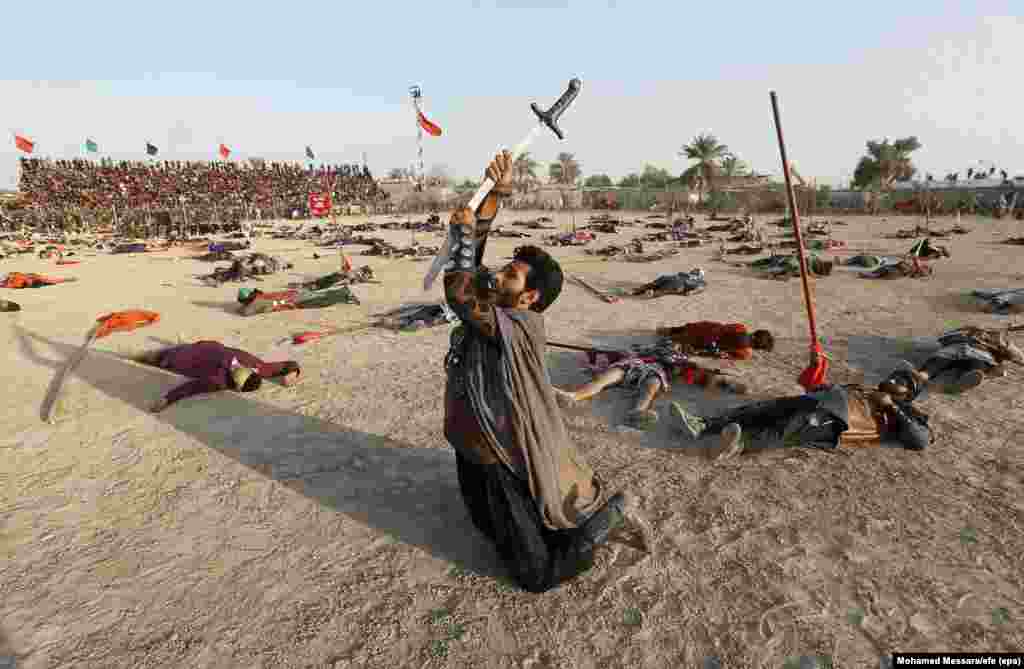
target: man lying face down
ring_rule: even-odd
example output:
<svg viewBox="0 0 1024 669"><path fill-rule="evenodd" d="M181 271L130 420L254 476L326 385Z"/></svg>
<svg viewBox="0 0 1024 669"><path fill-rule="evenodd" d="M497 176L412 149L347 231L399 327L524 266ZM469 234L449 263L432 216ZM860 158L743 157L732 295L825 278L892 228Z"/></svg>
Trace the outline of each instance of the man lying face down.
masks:
<svg viewBox="0 0 1024 669"><path fill-rule="evenodd" d="M1001 330L967 326L946 332L937 339L941 348L924 362L920 368L915 368L909 361L903 361L879 387L883 390L902 400L913 401L921 394L927 384L941 376L949 377L943 389L949 394L958 394L977 387L986 379L1006 376L1005 363L1010 362L1024 366L1024 354L1019 347L1008 339L1008 332Z"/></svg>
<svg viewBox="0 0 1024 669"><path fill-rule="evenodd" d="M658 276L654 281L635 289L630 293L634 296L644 296L650 298L660 297L668 295L687 295L701 291L706 288L706 282L705 275L702 269L696 268L688 272L682 272L675 274Z"/></svg>
<svg viewBox="0 0 1024 669"><path fill-rule="evenodd" d="M695 355L716 356L744 360L752 359L754 349L770 352L774 347L774 338L770 331L764 329L756 330L751 334L747 326L741 323L722 323L711 321L699 321L685 324L681 326L657 328L657 334L668 338L680 346L684 353Z"/></svg>
<svg viewBox="0 0 1024 669"><path fill-rule="evenodd" d="M190 344L186 344L144 353L134 357L134 361L168 370L193 379L170 391L156 402L152 408L153 413L161 411L171 404L190 396L230 389L239 392L251 392L260 389L263 379L278 377L286 387L296 383L301 372L297 363L293 361L268 363L241 349L227 347L217 341L200 341Z"/></svg>

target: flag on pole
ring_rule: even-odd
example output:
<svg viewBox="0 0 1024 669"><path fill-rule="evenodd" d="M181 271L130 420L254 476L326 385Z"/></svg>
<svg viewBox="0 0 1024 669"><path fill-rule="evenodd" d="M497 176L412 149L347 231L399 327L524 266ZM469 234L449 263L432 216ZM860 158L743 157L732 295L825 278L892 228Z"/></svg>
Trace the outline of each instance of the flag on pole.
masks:
<svg viewBox="0 0 1024 669"><path fill-rule="evenodd" d="M28 139L19 135L15 135L15 144L18 149L26 153L32 153L34 149L34 143Z"/></svg>
<svg viewBox="0 0 1024 669"><path fill-rule="evenodd" d="M222 143L221 143L219 147L219 154L223 160L227 160L231 152L229 148Z"/></svg>
<svg viewBox="0 0 1024 669"><path fill-rule="evenodd" d="M305 153L306 157L310 160L315 160L315 156L310 146L307 145L305 149Z"/></svg>
<svg viewBox="0 0 1024 669"><path fill-rule="evenodd" d="M428 133L433 136L441 136L442 132L441 128L427 119L421 111L417 111L418 124Z"/></svg>
<svg viewBox="0 0 1024 669"><path fill-rule="evenodd" d="M158 153L158 148L147 141L146 146L146 153L150 156L156 156Z"/></svg>
<svg viewBox="0 0 1024 669"><path fill-rule="evenodd" d="M98 144L91 139L87 138L85 144L86 151L92 153L98 153Z"/></svg>

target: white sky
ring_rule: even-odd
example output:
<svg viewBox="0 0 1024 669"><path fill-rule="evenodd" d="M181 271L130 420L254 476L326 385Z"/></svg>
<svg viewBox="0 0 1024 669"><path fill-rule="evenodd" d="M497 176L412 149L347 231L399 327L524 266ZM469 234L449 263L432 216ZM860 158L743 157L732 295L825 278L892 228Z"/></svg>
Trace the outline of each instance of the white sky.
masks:
<svg viewBox="0 0 1024 669"><path fill-rule="evenodd" d="M616 179L649 163L680 173L688 164L675 155L698 132L711 131L757 171L778 173L780 164L768 94L778 91L789 154L803 175L830 184L849 178L867 140L917 135L923 144L914 164L938 178L984 160L1023 175L1021 118L1024 17L982 15L1010 9L1010 3L974 3L967 10L948 3L869 4L828 11L828 5L784 2L747 11L741 6L691 8L690 3L539 3L476 2L388 3L296 8L294 17L279 5L219 5L200 14L198 3L177 3L159 17L107 3L69 4L59 17L20 4L7 19L35 22L32 34L6 33L8 56L0 71L0 127L37 141L37 156L80 157L86 136L98 141L103 156L142 160L145 141L153 141L166 159L213 159L222 140L235 151L233 158L300 159L307 143L324 162L360 162L364 151L375 174L410 165L416 154L415 125L407 88L421 84L428 116L445 130L441 138L424 137L424 164L447 164L459 178L478 176L494 149L515 144L534 124L529 102L550 106L573 75L585 82L580 97L561 121L565 142L546 134L531 147L535 158L548 162L560 149L576 154L586 175L606 172ZM14 186L17 153L10 136L0 149L0 189ZM298 17L324 11L323 26Z"/></svg>

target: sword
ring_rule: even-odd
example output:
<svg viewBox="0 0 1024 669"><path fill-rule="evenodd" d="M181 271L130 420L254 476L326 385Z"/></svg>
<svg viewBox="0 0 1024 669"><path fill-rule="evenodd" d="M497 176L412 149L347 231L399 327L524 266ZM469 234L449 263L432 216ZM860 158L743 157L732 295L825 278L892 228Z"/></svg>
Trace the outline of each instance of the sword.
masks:
<svg viewBox="0 0 1024 669"><path fill-rule="evenodd" d="M533 127L522 141L514 147L511 156L513 163L521 156L532 142L545 127L555 133L559 140L564 140L564 136L557 124L558 119L578 95L582 82L577 78L572 78L567 89L548 111L542 111L536 103L531 103L531 108L540 122ZM449 235L424 278L423 286L425 291L429 291L434 281L451 257L453 241ZM483 182L466 207L475 212L496 183L488 177Z"/></svg>

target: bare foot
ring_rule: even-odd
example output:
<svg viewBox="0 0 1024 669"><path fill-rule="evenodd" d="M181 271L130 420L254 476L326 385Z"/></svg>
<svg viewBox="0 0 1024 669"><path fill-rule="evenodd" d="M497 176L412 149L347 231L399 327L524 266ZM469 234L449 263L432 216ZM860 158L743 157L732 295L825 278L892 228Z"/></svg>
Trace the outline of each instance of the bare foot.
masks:
<svg viewBox="0 0 1024 669"><path fill-rule="evenodd" d="M582 401L577 399L573 393L554 387L553 388L557 403L564 410L576 410L580 408Z"/></svg>
<svg viewBox="0 0 1024 669"><path fill-rule="evenodd" d="M735 423L731 423L722 430L720 437L719 451L715 461L724 461L733 459L742 454L744 447L741 427Z"/></svg>

